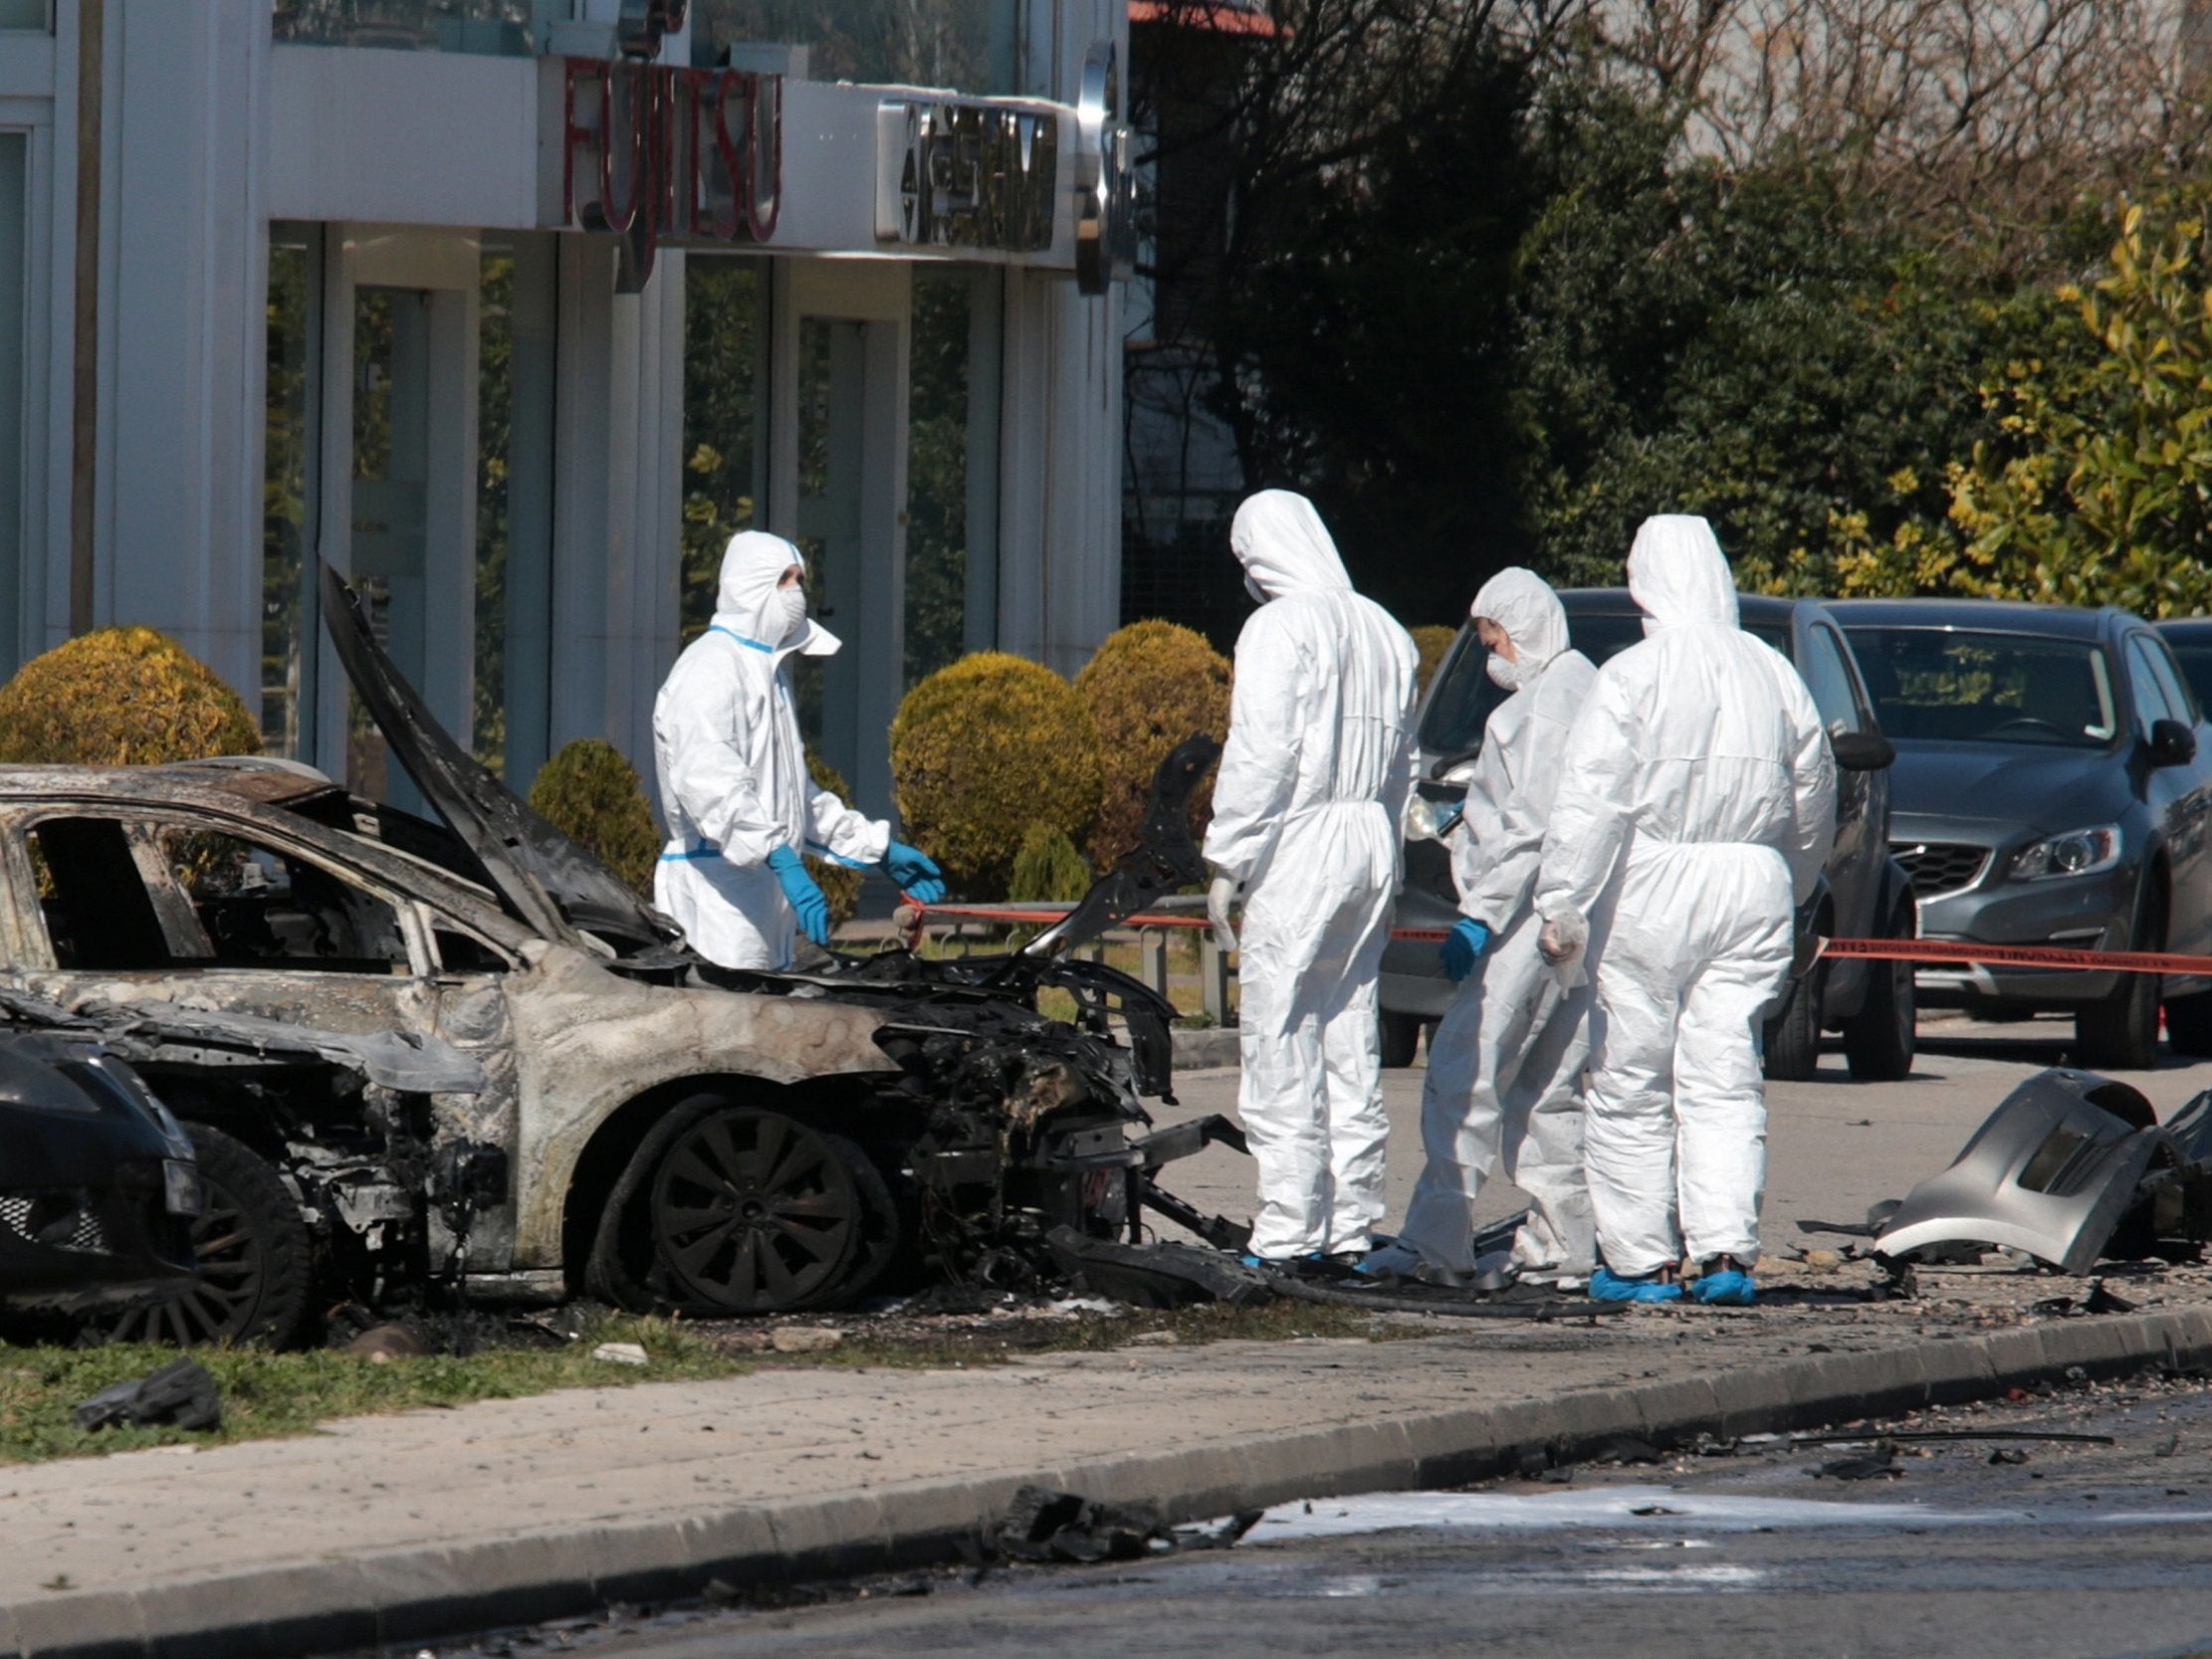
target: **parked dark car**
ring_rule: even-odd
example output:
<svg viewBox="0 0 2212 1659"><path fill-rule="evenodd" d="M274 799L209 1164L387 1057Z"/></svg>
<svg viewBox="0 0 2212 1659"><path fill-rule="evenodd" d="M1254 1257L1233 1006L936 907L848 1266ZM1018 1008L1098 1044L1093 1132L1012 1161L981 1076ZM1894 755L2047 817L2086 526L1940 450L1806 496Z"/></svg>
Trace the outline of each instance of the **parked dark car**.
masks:
<svg viewBox="0 0 2212 1659"><path fill-rule="evenodd" d="M0 1036L0 1301L12 1307L90 1307L172 1291L195 1272L189 1229L201 1206L193 1146L180 1127L128 1066L96 1047L45 1035Z"/></svg>
<svg viewBox="0 0 2212 1659"><path fill-rule="evenodd" d="M2155 629L2166 642L2200 709L2212 709L2212 616L2164 621L2155 624Z"/></svg>
<svg viewBox="0 0 2212 1659"><path fill-rule="evenodd" d="M1792 660L1811 689L1839 763L1838 838L1821 887L1800 917L1800 927L1826 936L1913 936L1914 898L1905 871L1887 854L1890 752L1836 619L1819 602L1745 595L1739 602L1743 628ZM1824 959L1793 985L1765 1032L1766 1075L1789 1080L1815 1075L1822 1029L1840 1029L1852 1077L1862 1081L1893 1081L1909 1074L1914 1047L1915 1008L1911 965ZM1421 794L1439 803L1461 797L1489 715L1506 696L1486 675L1487 654L1470 624L1463 626L1424 699L1418 726ZM1451 992L1433 944L1395 940L1384 955L1382 991L1386 1063L1410 1064L1421 1027L1441 1015ZM1642 612L1626 589L1575 589L1561 592L1574 646L1599 665L1643 638ZM1408 883L1397 914L1400 928L1448 928L1457 913L1446 853L1438 842L1410 844Z"/></svg>
<svg viewBox="0 0 2212 1659"><path fill-rule="evenodd" d="M1973 600L1857 601L1836 604L1886 731L1897 748L1892 844L1919 892L1922 930L1928 937L2104 949L2212 949L2212 867L2205 841L2212 775L2200 704L2161 636L2132 612ZM1921 999L1992 1015L2061 1010L2075 1014L2078 1065L2102 1068L2146 1068L2155 1062L2161 1001L2170 1042L2181 1053L2212 1054L2212 979L1977 965L1921 969Z"/></svg>

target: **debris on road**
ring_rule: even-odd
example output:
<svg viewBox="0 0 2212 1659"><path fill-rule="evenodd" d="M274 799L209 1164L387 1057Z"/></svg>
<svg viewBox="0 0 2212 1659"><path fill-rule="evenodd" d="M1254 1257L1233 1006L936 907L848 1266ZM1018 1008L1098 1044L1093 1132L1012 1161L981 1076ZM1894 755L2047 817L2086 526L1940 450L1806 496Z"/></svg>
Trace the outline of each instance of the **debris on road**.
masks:
<svg viewBox="0 0 2212 1659"><path fill-rule="evenodd" d="M1263 1510L1242 1511L1215 1527L1169 1527L1147 1508L1109 1506L1072 1494L1026 1484L1016 1494L990 1541L1002 1557L1013 1560L1090 1562L1133 1559L1183 1552L1229 1548L1262 1518Z"/></svg>
<svg viewBox="0 0 2212 1659"><path fill-rule="evenodd" d="M643 1366L649 1363L649 1354L641 1345L629 1343L607 1342L597 1345L592 1351L592 1357L600 1360L631 1365Z"/></svg>
<svg viewBox="0 0 2212 1659"><path fill-rule="evenodd" d="M776 1329L771 1336L771 1346L774 1351L786 1353L803 1353L824 1351L837 1348L844 1340L843 1332L832 1328L817 1326L791 1326Z"/></svg>
<svg viewBox="0 0 2212 1659"><path fill-rule="evenodd" d="M76 1405L73 1414L78 1427L89 1431L113 1426L171 1425L191 1431L211 1431L221 1425L220 1392L213 1376L195 1360L179 1359L144 1377L112 1384Z"/></svg>
<svg viewBox="0 0 2212 1659"><path fill-rule="evenodd" d="M2162 1127L2150 1102L2132 1086L2091 1073L2053 1067L2023 1082L1986 1119L1948 1169L1916 1186L1890 1218L1875 1245L1886 1257L1919 1256L1936 1246L1979 1245L2009 1249L2077 1275L2107 1254L2136 1259L2176 1245L2192 1251L2212 1236L2212 1091L2193 1099Z"/></svg>
<svg viewBox="0 0 2212 1659"><path fill-rule="evenodd" d="M1832 1460L1810 1468L1807 1472L1815 1477L1849 1481L1901 1478L1903 1471L1895 1465L1895 1448L1887 1441L1880 1441L1872 1452Z"/></svg>

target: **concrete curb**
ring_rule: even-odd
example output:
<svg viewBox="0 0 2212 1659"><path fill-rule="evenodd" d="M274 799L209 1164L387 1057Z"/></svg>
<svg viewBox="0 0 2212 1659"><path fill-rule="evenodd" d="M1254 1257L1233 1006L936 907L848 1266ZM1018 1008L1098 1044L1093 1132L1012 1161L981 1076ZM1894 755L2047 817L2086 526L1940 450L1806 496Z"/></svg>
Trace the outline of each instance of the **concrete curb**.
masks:
<svg viewBox="0 0 2212 1659"><path fill-rule="evenodd" d="M705 1516L540 1532L233 1572L122 1589L62 1593L0 1610L0 1638L19 1659L237 1659L362 1648L592 1611L613 1601L655 1601L699 1594L712 1578L738 1585L845 1576L955 1558L1029 1481L1112 1501L1151 1503L1177 1522L1309 1497L1456 1485L1512 1469L1531 1451L1571 1461L1624 1434L1672 1445L1704 1432L1726 1436L1818 1427L1853 1418L1980 1399L2080 1369L2093 1379L2125 1375L2154 1362L2185 1368L2212 1364L2212 1307L2016 1328L1850 1353L1815 1354L1683 1380L1584 1389L1489 1407L1392 1415L1355 1424L1178 1451L1131 1453L1108 1460L739 1508Z"/></svg>

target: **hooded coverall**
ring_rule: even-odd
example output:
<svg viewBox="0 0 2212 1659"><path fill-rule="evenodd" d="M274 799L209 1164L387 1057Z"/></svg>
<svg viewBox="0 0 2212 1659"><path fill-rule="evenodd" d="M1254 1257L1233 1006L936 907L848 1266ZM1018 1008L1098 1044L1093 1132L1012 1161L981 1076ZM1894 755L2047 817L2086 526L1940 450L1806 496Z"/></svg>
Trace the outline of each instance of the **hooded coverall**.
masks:
<svg viewBox="0 0 2212 1659"><path fill-rule="evenodd" d="M746 531L733 535L724 554L716 612L709 630L683 651L657 697L653 723L658 789L669 836L656 870L655 903L679 924L699 954L723 966L777 969L791 965L796 937L793 909L767 860L780 846L858 868L880 863L890 843L889 825L863 816L811 782L785 666L791 655L831 656L841 642L808 617L787 633L777 586L787 567L804 562L796 546L771 533Z"/></svg>
<svg viewBox="0 0 2212 1659"><path fill-rule="evenodd" d="M1629 589L1647 614L1645 640L1606 663L1569 737L1543 852L1535 909L1564 940L1588 939L1597 1001L1585 1105L1586 1163L1600 1253L1613 1274L1643 1278L1676 1262L1730 1256L1746 1271L1757 1259L1766 1121L1759 1053L1759 1026L1792 966L1794 906L1811 897L1834 840L1835 773L1820 720L1808 691L1790 661L1739 629L1733 577L1704 518L1664 515L1641 526L1628 560Z"/></svg>
<svg viewBox="0 0 2212 1659"><path fill-rule="evenodd" d="M1492 655L1492 679L1518 687L1489 717L1459 823L1449 836L1461 913L1487 928L1491 941L1431 1036L1421 1118L1427 1159L1398 1239L1431 1265L1458 1275L1472 1271L1473 1200L1502 1154L1506 1176L1530 1196L1530 1211L1515 1240L1511 1263L1528 1281L1584 1278L1592 1266L1592 1219L1584 1177L1580 1082L1588 1052L1589 986L1566 990L1539 954L1532 895L1566 739L1597 672L1569 643L1567 616L1552 589L1527 569L1507 568L1484 584L1469 613L1502 627L1517 653L1514 662Z"/></svg>
<svg viewBox="0 0 2212 1659"><path fill-rule="evenodd" d="M1332 540L1310 503L1295 494L1268 490L1245 500L1232 522L1231 546L1264 601L1242 629L1235 650L1231 718L1203 852L1217 872L1244 885L1240 952L1240 1115L1257 1167L1259 1200L1250 1249L1268 1260L1365 1251L1383 1208L1385 1118L1381 1088L1377 979L1402 866L1401 822L1413 768L1412 713L1418 655L1405 629L1353 589Z"/></svg>

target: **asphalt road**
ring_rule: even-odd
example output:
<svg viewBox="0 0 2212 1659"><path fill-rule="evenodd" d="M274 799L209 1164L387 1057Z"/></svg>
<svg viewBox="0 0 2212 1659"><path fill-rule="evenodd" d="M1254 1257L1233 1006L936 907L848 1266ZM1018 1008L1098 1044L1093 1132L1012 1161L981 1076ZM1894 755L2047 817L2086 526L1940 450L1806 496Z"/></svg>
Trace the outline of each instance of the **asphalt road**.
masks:
<svg viewBox="0 0 2212 1659"><path fill-rule="evenodd" d="M533 1646L440 1648L440 1654L570 1650L617 1659L952 1654L1283 1659L1286 1655L1501 1654L1655 1659L1711 1654L2025 1659L2212 1652L2212 1392L2189 1382L2093 1389L2072 1397L1927 1415L1896 1428L2109 1433L2111 1447L2019 1440L1895 1441L1891 1475L1846 1482L1810 1472L1870 1447L1759 1444L1654 1467L1582 1467L1565 1483L1514 1480L1462 1495L1384 1496L1277 1510L1235 1549L1114 1565L920 1574L798 1609L683 1612L535 1633Z"/></svg>
<svg viewBox="0 0 2212 1659"><path fill-rule="evenodd" d="M1764 1212L1769 1245L1800 1242L1795 1220L1862 1221L1873 1202L1903 1196L1917 1181L1947 1166L1977 1127L2020 1080L2069 1059L2074 1023L2066 1017L1994 1025L1941 1016L1922 1023L1916 1067L1908 1081L1885 1085L1854 1085L1833 1043L1814 1082L1769 1085L1769 1162ZM1249 1160L1217 1146L1165 1172L1163 1184L1208 1212L1246 1217L1253 1201ZM1393 1133L1388 1151L1389 1219L1401 1219L1423 1162L1419 1121L1423 1071L1418 1068L1384 1073ZM2115 1074L2143 1091L2164 1118L2212 1084L2212 1062L2168 1058L2153 1072ZM1236 1073L1231 1069L1187 1073L1177 1081L1180 1106L1157 1113L1162 1123L1217 1112L1235 1118ZM1525 1206L1525 1197L1501 1180L1486 1188L1478 1205L1478 1221L1509 1214Z"/></svg>

